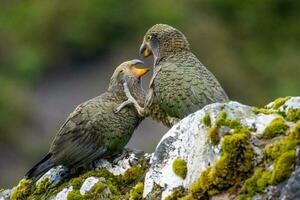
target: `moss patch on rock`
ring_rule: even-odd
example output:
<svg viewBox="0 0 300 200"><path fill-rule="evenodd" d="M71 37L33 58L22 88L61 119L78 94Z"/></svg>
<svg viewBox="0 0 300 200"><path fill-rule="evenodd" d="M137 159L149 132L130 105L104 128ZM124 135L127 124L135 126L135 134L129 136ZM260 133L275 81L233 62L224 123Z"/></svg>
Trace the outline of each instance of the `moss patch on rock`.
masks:
<svg viewBox="0 0 300 200"><path fill-rule="evenodd" d="M67 196L67 200L86 200L86 198L82 195L80 194L79 190L73 190L69 192Z"/></svg>
<svg viewBox="0 0 300 200"><path fill-rule="evenodd" d="M125 199L132 200L141 200L143 199L143 195L144 185L142 182L137 183L130 191L129 196L129 197Z"/></svg>
<svg viewBox="0 0 300 200"><path fill-rule="evenodd" d="M183 198L186 194L185 190L183 186L178 186L180 187L176 187L171 194L167 196L164 200L175 200L182 199L182 196Z"/></svg>
<svg viewBox="0 0 300 200"><path fill-rule="evenodd" d="M17 187L18 188L16 188L12 191L10 199L13 200L28 199L26 198L30 195L31 191L31 188L29 188L30 184L31 186L32 180L28 179L30 180L22 179L19 183Z"/></svg>
<svg viewBox="0 0 300 200"><path fill-rule="evenodd" d="M219 128L221 128L223 126L230 127L228 128L236 130L247 129L241 124L240 120L236 119L227 119L227 113L224 111L222 111L217 118L215 124L210 128L208 133L208 137L210 141L213 145L218 145L220 141L221 138Z"/></svg>
<svg viewBox="0 0 300 200"><path fill-rule="evenodd" d="M253 107L252 110L255 114L260 114L260 113L268 115L273 113L273 111L269 109L265 108L261 108Z"/></svg>
<svg viewBox="0 0 300 200"><path fill-rule="evenodd" d="M249 178L245 181L239 195L237 199L241 200L246 199L250 199L257 193L263 192L265 188L269 185L275 185L285 180L290 176L294 169L295 162L296 156L296 149L300 144L300 122L297 122L288 132L284 137L278 140L272 144L266 146L264 150L264 161L261 167L256 168L255 173ZM266 167L271 165L274 165L272 171L267 170Z"/></svg>
<svg viewBox="0 0 300 200"><path fill-rule="evenodd" d="M266 127L262 135L262 138L265 139L270 139L276 137L276 136L285 134L285 133L288 128L288 126L282 118L278 117L278 118L273 119L271 123Z"/></svg>
<svg viewBox="0 0 300 200"><path fill-rule="evenodd" d="M286 119L289 121L295 122L299 120L300 120L300 109L297 109L289 108L286 115Z"/></svg>
<svg viewBox="0 0 300 200"><path fill-rule="evenodd" d="M226 189L233 188L239 184L242 180L246 179L251 172L253 165L253 158L254 154L251 146L248 141L250 137L250 132L246 129L240 129L240 125L239 128L235 130L233 134L224 136L221 147L221 157L212 167L208 167L205 171L203 171L197 181L190 186L190 192L194 198L198 199L207 197L215 195Z"/></svg>
<svg viewBox="0 0 300 200"><path fill-rule="evenodd" d="M27 186L31 184L31 180L21 180L18 187L14 190L11 196L12 200L23 199L46 199L52 196L54 196L65 188L71 186L73 187L73 191L69 192L70 196L68 196L68 199L99 199L99 195L102 195L101 198L106 195L108 195L110 199L117 199L125 197L125 193L126 195L136 183L140 182L144 179L145 173L148 168L148 166L143 159L140 159L137 165L130 168L122 175L115 176L105 168L89 170L74 178L65 179L64 182L54 188L49 188L51 182L47 179L43 180L40 184L34 185L30 188ZM91 177L91 176L98 177L102 177L106 180L98 183L93 187L91 191L84 195L79 194L79 190L86 178ZM109 191L107 190L111 191L106 194L105 191Z"/></svg>
<svg viewBox="0 0 300 200"><path fill-rule="evenodd" d="M185 179L187 174L187 165L186 161L180 158L176 158L173 162L172 166L173 170L173 171L175 174L183 179Z"/></svg>
<svg viewBox="0 0 300 200"><path fill-rule="evenodd" d="M273 170L270 182L272 185L277 184L288 178L294 169L295 159L296 155L295 150L290 150L290 151L283 153L280 157L276 159L274 166L274 170Z"/></svg>
<svg viewBox="0 0 300 200"><path fill-rule="evenodd" d="M208 137L210 141L213 145L218 145L220 141L220 137L219 128L215 126L211 128L210 128L208 133Z"/></svg>
<svg viewBox="0 0 300 200"><path fill-rule="evenodd" d="M202 120L203 124L204 124L208 127L211 127L211 119L209 115L210 114L206 114L203 118Z"/></svg>
<svg viewBox="0 0 300 200"><path fill-rule="evenodd" d="M46 189L49 189L49 187L51 184L50 180L48 179L50 178L44 178L40 183L35 186L35 189L33 193L35 195L46 193L44 192L48 190Z"/></svg>
<svg viewBox="0 0 300 200"><path fill-rule="evenodd" d="M240 194L237 199L240 200L249 198L249 199L257 193L263 192L264 188L269 185L269 181L271 177L271 172L263 168L259 168L261 167L257 168L252 176L246 180L241 190Z"/></svg>
<svg viewBox="0 0 300 200"><path fill-rule="evenodd" d="M300 121L299 121L288 131L287 136L281 139L270 145L266 146L265 150L264 151L265 158L270 160L274 160L277 158L282 154L291 150L296 150L297 146L299 146L300 144Z"/></svg>
<svg viewBox="0 0 300 200"><path fill-rule="evenodd" d="M282 97L277 99L273 102L272 107L273 109L277 109L283 105L284 105L286 101L290 99L292 97Z"/></svg>

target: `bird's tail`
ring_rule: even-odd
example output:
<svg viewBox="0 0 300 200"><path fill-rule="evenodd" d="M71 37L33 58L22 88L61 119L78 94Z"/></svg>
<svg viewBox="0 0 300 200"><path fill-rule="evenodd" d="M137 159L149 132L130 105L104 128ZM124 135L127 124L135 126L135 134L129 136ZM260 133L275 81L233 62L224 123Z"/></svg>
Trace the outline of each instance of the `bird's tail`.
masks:
<svg viewBox="0 0 300 200"><path fill-rule="evenodd" d="M42 160L35 165L26 173L25 178L26 179L34 178L33 179L32 184L33 184L42 176L50 169L54 166L53 160L52 158L52 154L50 153L48 153Z"/></svg>

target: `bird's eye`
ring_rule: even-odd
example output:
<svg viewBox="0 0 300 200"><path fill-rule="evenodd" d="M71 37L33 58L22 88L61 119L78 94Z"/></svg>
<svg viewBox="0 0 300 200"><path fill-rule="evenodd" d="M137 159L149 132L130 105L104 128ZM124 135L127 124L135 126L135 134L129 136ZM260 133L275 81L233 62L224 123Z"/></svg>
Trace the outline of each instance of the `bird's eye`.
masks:
<svg viewBox="0 0 300 200"><path fill-rule="evenodd" d="M148 35L146 39L149 41L150 39L151 41L152 36L150 35Z"/></svg>

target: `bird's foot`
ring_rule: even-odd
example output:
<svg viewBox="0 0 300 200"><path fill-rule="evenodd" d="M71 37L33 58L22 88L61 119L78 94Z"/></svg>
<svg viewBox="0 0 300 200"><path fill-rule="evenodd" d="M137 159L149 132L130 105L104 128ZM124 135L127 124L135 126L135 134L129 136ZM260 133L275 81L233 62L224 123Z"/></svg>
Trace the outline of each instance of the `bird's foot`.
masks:
<svg viewBox="0 0 300 200"><path fill-rule="evenodd" d="M128 105L133 104L133 102L132 101L128 99L129 100L127 100L119 105L114 111L114 113L119 113L122 109Z"/></svg>
<svg viewBox="0 0 300 200"><path fill-rule="evenodd" d="M114 112L117 113L121 111L122 109L128 105L133 104L138 112L140 116L144 116L144 108L140 107L140 106L136 100L135 99L130 92L127 82L125 82L123 83L124 89L125 94L128 99L117 107Z"/></svg>

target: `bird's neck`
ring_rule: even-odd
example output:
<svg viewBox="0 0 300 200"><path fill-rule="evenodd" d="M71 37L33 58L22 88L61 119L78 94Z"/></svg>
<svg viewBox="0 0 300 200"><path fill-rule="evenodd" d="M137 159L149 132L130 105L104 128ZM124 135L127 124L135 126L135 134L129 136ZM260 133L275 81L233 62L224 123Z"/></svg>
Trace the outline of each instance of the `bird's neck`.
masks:
<svg viewBox="0 0 300 200"><path fill-rule="evenodd" d="M133 82L129 82L127 83L130 90L131 95L135 98L140 105L143 105L144 103L144 91L140 83L135 81ZM127 100L126 93L125 95L124 87L123 83L116 83L118 84L111 85L109 86L108 91L109 92L116 96L123 101Z"/></svg>
<svg viewBox="0 0 300 200"><path fill-rule="evenodd" d="M154 54L154 65L157 65L167 60L169 60L173 58L177 58L176 59L180 58L184 55L185 55L191 51L184 49L180 49L182 50L172 51L164 51L160 52L156 57Z"/></svg>

